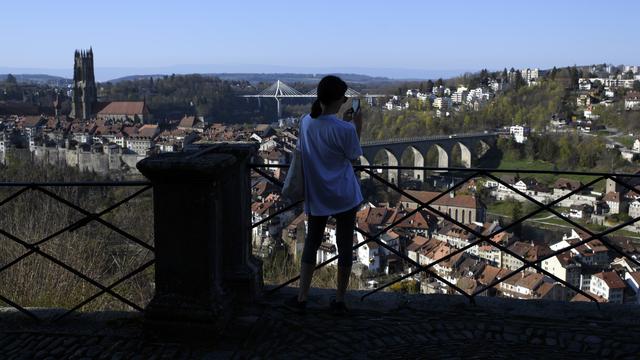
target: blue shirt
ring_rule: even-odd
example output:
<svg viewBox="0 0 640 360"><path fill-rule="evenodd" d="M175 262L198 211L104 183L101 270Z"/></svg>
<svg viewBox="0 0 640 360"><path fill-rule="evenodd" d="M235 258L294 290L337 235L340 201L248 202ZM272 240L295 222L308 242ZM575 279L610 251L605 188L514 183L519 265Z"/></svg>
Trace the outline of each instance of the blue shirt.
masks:
<svg viewBox="0 0 640 360"><path fill-rule="evenodd" d="M297 147L301 152L305 190L305 212L310 215L319 216L334 215L351 209L360 204L363 200L360 187L354 172L351 161L356 160L363 154L354 125L341 119L334 115L322 115L315 119L307 115L301 119L299 139Z"/></svg>

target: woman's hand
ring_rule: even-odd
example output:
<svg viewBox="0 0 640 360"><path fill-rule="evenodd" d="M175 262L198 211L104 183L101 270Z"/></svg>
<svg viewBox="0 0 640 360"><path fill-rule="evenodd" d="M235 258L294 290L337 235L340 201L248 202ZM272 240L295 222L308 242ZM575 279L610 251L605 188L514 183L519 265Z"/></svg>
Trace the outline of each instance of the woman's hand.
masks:
<svg viewBox="0 0 640 360"><path fill-rule="evenodd" d="M360 137L362 126L362 122L363 118L362 111L360 111L354 112L352 108L349 108L344 112L342 117L344 121L351 122L354 124L358 137Z"/></svg>

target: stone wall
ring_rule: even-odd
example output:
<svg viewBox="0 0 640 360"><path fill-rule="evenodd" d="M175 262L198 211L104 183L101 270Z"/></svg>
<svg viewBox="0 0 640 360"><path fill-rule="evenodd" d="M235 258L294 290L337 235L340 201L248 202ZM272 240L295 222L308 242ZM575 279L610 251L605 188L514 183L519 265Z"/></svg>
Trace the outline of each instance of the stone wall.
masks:
<svg viewBox="0 0 640 360"><path fill-rule="evenodd" d="M105 174L117 171L123 171L132 174L140 174L134 165L145 157L135 154L123 154L119 152L110 152L104 153L98 152L84 151L80 149L52 148L40 146L36 146L31 154L34 160L47 163L53 165L75 167L82 171L93 172L101 174Z"/></svg>

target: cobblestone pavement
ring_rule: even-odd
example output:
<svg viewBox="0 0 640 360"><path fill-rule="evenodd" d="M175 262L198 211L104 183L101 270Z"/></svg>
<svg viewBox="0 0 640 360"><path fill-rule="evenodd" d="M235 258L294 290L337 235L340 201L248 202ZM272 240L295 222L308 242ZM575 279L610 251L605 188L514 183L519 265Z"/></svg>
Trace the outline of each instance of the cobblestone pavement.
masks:
<svg viewBox="0 0 640 360"><path fill-rule="evenodd" d="M381 294L363 302L351 297L352 309L348 316L336 317L327 311L330 292L317 291L311 297L309 310L304 314L297 314L281 306L283 299L293 293L291 288L265 299L261 306L243 311L233 318L223 336L212 336L203 342L190 342L161 340L143 331L139 315L114 316L110 319L77 320L65 323L40 325L22 320L7 321L7 314L0 312L0 359L297 359L571 359L640 359L640 310L625 307L597 310L593 304L580 304L575 311L562 311L567 306L554 309L549 303L504 302L470 305L463 302L461 297L435 298L430 297L410 298Z"/></svg>

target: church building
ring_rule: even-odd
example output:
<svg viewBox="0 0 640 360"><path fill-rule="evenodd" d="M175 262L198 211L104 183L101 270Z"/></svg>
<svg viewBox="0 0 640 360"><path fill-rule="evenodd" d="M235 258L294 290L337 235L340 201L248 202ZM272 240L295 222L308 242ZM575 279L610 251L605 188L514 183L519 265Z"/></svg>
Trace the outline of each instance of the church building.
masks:
<svg viewBox="0 0 640 360"><path fill-rule="evenodd" d="M88 51L82 50L76 50L74 60L74 71L72 104L70 117L79 120L99 119L104 120L110 120L115 122L148 123L151 119L151 115L145 101L120 101L98 102L97 90L94 73L93 51L91 47Z"/></svg>

